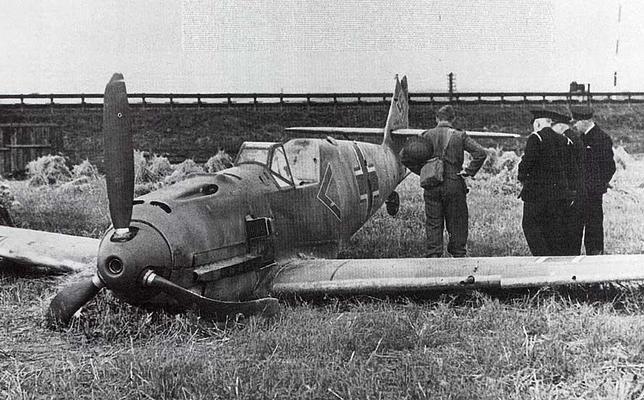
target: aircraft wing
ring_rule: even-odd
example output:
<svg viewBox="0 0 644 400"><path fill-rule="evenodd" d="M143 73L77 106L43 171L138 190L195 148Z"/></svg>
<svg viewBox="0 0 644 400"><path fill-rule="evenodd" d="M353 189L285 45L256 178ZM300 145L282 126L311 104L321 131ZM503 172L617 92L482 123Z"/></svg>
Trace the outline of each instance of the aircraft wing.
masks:
<svg viewBox="0 0 644 400"><path fill-rule="evenodd" d="M430 259L426 258L391 259L295 260L283 266L274 277L272 284L272 294L277 295L319 296L324 295L358 295L390 293L400 294L434 290L461 288L518 288L565 285L569 284L639 280L644 280L644 255L605 255L600 256L552 257L499 257Z"/></svg>
<svg viewBox="0 0 644 400"><path fill-rule="evenodd" d="M88 268L95 268L97 255L100 241L98 239L39 231L10 227L0 226L0 258L24 265L31 265L47 272L60 273L79 272Z"/></svg>
<svg viewBox="0 0 644 400"><path fill-rule="evenodd" d="M383 135L383 128L370 128L348 127L292 127L284 129L289 133L329 135ZM498 132L478 131L474 131L466 130L468 135L475 138L519 138L523 136L518 134ZM397 136L418 136L427 130L421 129L416 129L406 128L404 129L396 129L392 131L392 135Z"/></svg>

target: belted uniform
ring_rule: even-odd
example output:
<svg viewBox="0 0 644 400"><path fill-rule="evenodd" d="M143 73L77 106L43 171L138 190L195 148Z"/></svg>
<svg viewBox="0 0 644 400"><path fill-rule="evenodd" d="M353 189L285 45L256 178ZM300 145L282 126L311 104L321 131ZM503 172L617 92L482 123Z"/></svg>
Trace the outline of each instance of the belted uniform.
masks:
<svg viewBox="0 0 644 400"><path fill-rule="evenodd" d="M421 136L432 142L435 157L443 155L444 173L444 181L437 186L424 190L424 196L426 216L427 252L427 257L441 257L443 253L443 232L445 226L449 235L447 250L453 257L464 257L466 253L466 246L468 234L468 209L466 199L467 188L464 179L457 174L461 172L464 159L464 150L472 154L472 160L464 171L470 176L474 176L482 166L487 156L485 149L467 135L465 131L454 129L450 123L441 120L436 127L424 132Z"/></svg>

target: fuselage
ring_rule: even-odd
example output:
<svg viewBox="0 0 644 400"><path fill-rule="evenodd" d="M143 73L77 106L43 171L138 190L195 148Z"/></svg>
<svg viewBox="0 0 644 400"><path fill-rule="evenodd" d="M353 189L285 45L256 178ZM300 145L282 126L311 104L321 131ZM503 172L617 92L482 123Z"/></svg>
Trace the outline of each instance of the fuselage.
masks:
<svg viewBox="0 0 644 400"><path fill-rule="evenodd" d="M148 268L184 287L212 298L235 300L253 297L259 283L276 266L301 253L325 256L332 255L341 241L349 238L374 214L404 177L406 171L393 151L386 145L328 139L294 139L284 143L245 143L241 149L234 167L211 174L200 174L135 199L131 225L138 229L137 236L126 242L110 241L111 232L106 233L99 251L99 274L109 288L126 300L135 303L168 301L151 290L134 290L141 271ZM123 272L109 266L116 257L124 264Z"/></svg>

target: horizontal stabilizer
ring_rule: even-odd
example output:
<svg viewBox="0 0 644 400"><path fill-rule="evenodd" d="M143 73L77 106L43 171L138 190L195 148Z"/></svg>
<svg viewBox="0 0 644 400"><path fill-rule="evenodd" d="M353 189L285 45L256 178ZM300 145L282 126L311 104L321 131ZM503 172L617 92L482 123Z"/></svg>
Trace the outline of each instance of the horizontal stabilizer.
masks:
<svg viewBox="0 0 644 400"><path fill-rule="evenodd" d="M436 259L417 258L401 259L295 260L288 264L275 276L271 293L276 295L320 296L325 295L359 295L388 293L396 294L449 289L502 288L519 288L620 281L644 280L644 255L608 255L602 256L554 257L500 257Z"/></svg>
<svg viewBox="0 0 644 400"><path fill-rule="evenodd" d="M467 135L474 138L521 138L522 136L518 134L508 133L497 132L479 131L473 131L467 130Z"/></svg>
<svg viewBox="0 0 644 400"><path fill-rule="evenodd" d="M99 243L98 239L17 228L0 226L0 258L24 265L30 265L54 274L76 272L95 268Z"/></svg>
<svg viewBox="0 0 644 400"><path fill-rule="evenodd" d="M382 136L384 129L382 128L371 128L349 127L291 127L284 130L290 133L312 134L325 135L377 135Z"/></svg>
<svg viewBox="0 0 644 400"><path fill-rule="evenodd" d="M521 135L510 133L493 132L483 131L472 131L466 130L467 135L476 138L520 138ZM398 129L391 132L395 136L417 136L427 131L423 129L413 129L410 128L406 129Z"/></svg>
<svg viewBox="0 0 644 400"><path fill-rule="evenodd" d="M328 135L374 135L381 136L383 133L383 128L340 127L293 127L284 129L290 133ZM474 138L496 138L500 139L521 138L519 134L497 132L479 131L469 131L468 129L467 134ZM417 136L425 132L425 129L418 129L407 128L403 129L396 129L391 132L393 136Z"/></svg>

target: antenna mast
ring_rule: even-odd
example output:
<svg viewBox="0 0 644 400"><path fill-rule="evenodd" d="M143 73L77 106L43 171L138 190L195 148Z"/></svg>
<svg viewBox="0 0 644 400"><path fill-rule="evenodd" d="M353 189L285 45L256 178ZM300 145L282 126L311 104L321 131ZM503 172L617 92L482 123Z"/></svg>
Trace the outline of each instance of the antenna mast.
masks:
<svg viewBox="0 0 644 400"><path fill-rule="evenodd" d="M619 45L621 29L622 4L620 3L618 7L617 20L617 34L615 48L615 55L614 62L615 68L613 76L613 86L614 90L618 90L618 77L619 55Z"/></svg>

